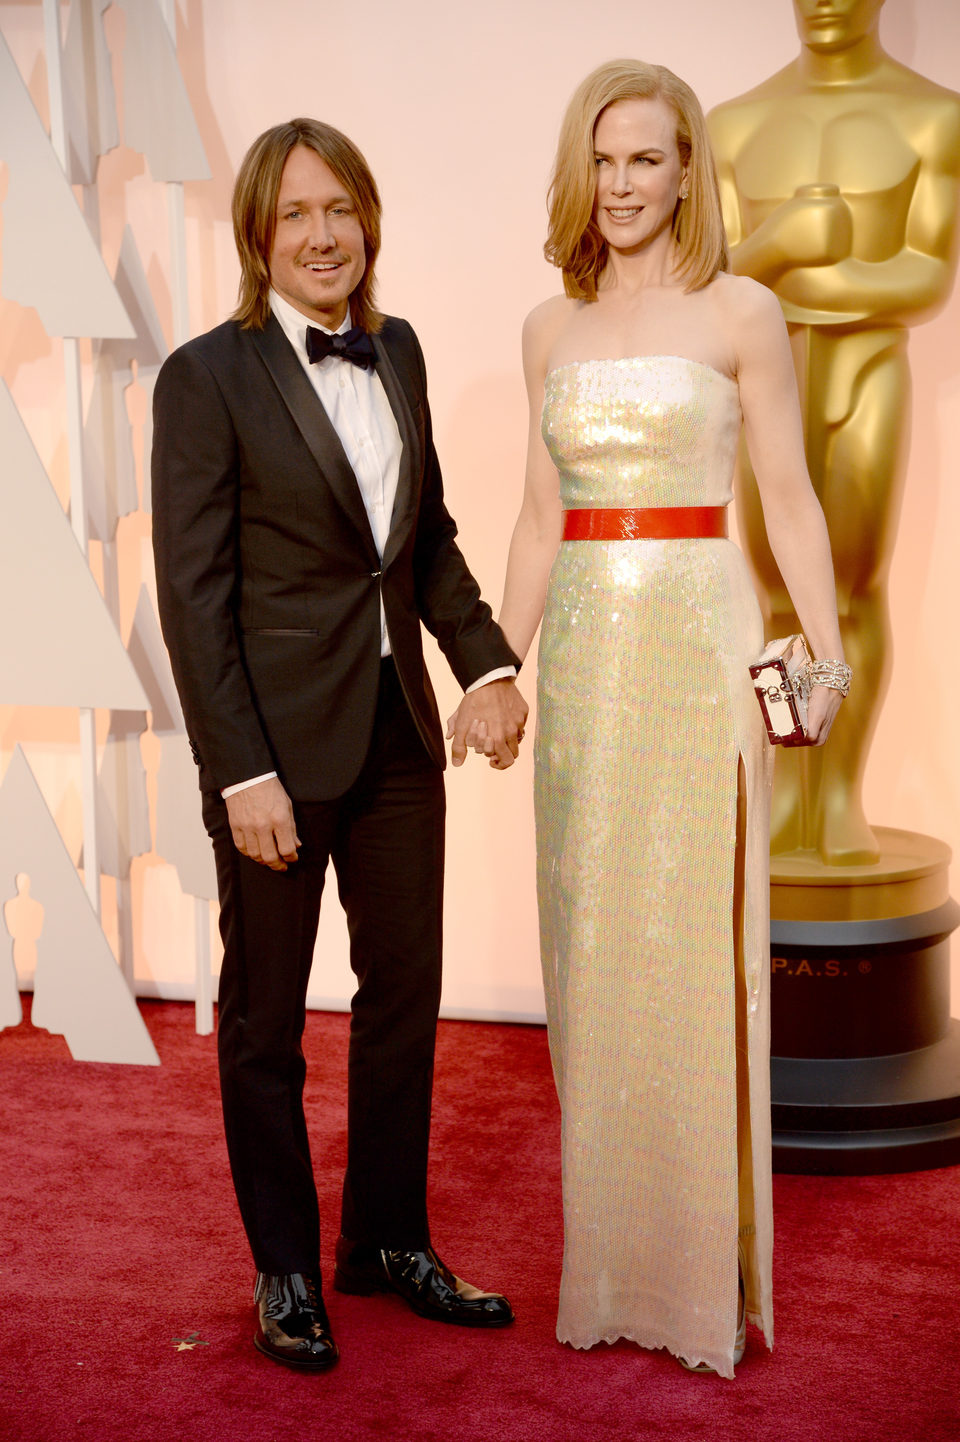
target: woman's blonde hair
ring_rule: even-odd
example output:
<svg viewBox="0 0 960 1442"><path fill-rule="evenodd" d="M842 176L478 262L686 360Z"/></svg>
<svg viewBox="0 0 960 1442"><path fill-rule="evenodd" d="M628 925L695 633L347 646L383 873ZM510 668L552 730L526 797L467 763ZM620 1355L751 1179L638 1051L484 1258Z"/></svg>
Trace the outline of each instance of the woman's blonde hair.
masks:
<svg viewBox="0 0 960 1442"><path fill-rule="evenodd" d="M607 262L607 247L595 219L597 183L594 144L597 121L605 109L618 101L640 98L663 99L675 112L678 150L687 175L688 196L675 207L672 229L678 250L678 271L689 291L704 287L719 271L729 269L729 258L721 211L716 172L702 108L690 87L667 68L629 59L606 62L587 76L571 98L561 128L553 174L548 192L549 228L543 254L563 272L565 293L570 297L592 301L597 298L597 282Z"/></svg>
<svg viewBox="0 0 960 1442"><path fill-rule="evenodd" d="M374 307L375 282L374 267L381 243L381 202L374 178L362 154L346 136L331 126L309 118L297 118L267 130L252 144L238 170L232 201L234 236L241 264L239 303L232 318L244 328L262 329L269 315L270 259L276 228L276 209L283 170L290 153L297 145L311 148L332 170L355 204L365 244L365 268L349 300L352 323L374 334L382 328L384 318Z"/></svg>

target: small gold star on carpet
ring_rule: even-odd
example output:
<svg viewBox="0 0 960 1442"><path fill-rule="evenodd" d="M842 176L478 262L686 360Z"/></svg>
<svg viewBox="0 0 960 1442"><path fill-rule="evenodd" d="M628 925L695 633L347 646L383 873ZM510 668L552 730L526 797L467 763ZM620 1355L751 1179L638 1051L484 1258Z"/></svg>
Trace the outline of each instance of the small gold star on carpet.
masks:
<svg viewBox="0 0 960 1442"><path fill-rule="evenodd" d="M193 1333L186 1337L182 1338L174 1338L173 1343L177 1351L191 1350L196 1347L209 1345L209 1343L201 1339L198 1333Z"/></svg>

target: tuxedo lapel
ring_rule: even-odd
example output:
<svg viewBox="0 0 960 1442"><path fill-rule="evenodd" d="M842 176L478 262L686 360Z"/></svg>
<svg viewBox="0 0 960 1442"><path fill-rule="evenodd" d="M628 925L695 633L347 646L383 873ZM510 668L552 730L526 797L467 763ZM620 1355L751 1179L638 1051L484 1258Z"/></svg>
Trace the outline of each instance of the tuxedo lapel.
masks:
<svg viewBox="0 0 960 1442"><path fill-rule="evenodd" d="M262 331L252 330L248 332L280 393L296 426L310 450L322 474L344 511L368 543L373 561L377 561L377 550L355 474L348 460L336 431L276 318L271 315Z"/></svg>
<svg viewBox="0 0 960 1442"><path fill-rule="evenodd" d="M410 402L397 375L386 345L380 335L374 335L372 339L377 353L376 369L394 414L398 426L402 447L397 487L389 532L384 551L383 564L387 565L399 549L416 513L417 488L413 479L422 473L421 445L415 424Z"/></svg>

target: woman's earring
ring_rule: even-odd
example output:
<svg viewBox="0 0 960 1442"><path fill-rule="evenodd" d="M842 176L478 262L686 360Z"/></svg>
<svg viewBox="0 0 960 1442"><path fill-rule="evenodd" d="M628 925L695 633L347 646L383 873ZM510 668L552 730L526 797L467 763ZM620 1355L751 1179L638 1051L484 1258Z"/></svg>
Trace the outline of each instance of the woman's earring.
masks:
<svg viewBox="0 0 960 1442"><path fill-rule="evenodd" d="M685 178L679 191L679 200L684 201L688 198L689 192L689 188L687 180Z"/></svg>

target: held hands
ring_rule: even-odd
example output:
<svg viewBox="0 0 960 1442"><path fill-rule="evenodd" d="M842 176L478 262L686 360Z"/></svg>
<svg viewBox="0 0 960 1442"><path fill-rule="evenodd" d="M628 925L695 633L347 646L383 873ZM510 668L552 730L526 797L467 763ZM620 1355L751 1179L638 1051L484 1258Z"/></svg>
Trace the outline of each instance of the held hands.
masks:
<svg viewBox="0 0 960 1442"><path fill-rule="evenodd" d="M278 778L271 778L228 796L225 800L234 843L241 854L276 871L286 871L289 863L297 861L297 849L301 844L297 834L291 801Z"/></svg>
<svg viewBox="0 0 960 1442"><path fill-rule="evenodd" d="M452 764L457 767L464 763L468 749L487 756L493 769L505 769L512 765L518 753L529 708L512 678L492 681L472 692L465 694L457 710L448 720L446 737L452 740L451 751Z"/></svg>

